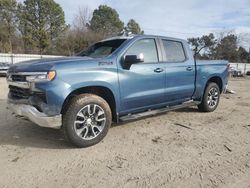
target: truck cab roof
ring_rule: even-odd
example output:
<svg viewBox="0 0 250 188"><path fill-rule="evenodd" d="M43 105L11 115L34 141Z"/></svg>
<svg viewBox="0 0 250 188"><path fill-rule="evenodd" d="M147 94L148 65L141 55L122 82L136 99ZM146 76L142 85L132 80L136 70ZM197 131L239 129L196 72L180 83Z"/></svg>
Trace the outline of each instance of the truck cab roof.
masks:
<svg viewBox="0 0 250 188"><path fill-rule="evenodd" d="M108 38L101 41L102 42L111 40L124 39L142 38L163 38L169 40L179 41L186 42L186 40L178 38L170 37L163 36L159 35L149 35L139 34L141 35L137 34L136 35L134 34L130 34L132 35L124 36L117 36Z"/></svg>

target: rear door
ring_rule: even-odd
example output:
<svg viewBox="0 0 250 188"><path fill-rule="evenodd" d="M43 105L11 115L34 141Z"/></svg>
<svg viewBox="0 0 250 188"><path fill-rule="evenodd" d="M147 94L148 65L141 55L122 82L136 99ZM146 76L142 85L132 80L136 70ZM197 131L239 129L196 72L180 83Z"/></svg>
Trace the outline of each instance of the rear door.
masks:
<svg viewBox="0 0 250 188"><path fill-rule="evenodd" d="M159 44L155 38L144 38L136 41L129 47L123 55L137 55L142 53L144 56L144 62L130 65L132 66L127 70L122 68L118 69L119 73L120 90L121 102L121 111L122 113L135 111L148 108L148 107L162 103L165 99L165 67L163 62L159 62L159 55L158 50ZM120 60L121 65L124 63Z"/></svg>
<svg viewBox="0 0 250 188"><path fill-rule="evenodd" d="M191 99L192 96L195 88L195 67L194 63L193 58L188 58L187 56L187 52L184 45L181 41L170 40L166 39L161 39L161 43L164 62L166 66L166 91L165 95L166 97L166 101L171 103L172 102L174 103L180 101L185 101Z"/></svg>

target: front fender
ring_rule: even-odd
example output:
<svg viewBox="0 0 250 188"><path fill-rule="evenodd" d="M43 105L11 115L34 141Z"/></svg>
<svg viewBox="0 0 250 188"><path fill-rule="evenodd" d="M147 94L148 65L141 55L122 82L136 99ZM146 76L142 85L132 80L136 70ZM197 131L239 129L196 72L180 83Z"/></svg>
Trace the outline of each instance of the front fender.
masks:
<svg viewBox="0 0 250 188"><path fill-rule="evenodd" d="M73 92L79 89L81 89L87 87L103 87L110 90L113 94L115 99L116 107L116 109L119 113L119 106L120 102L119 97L119 92L118 87L115 86L109 83L102 81L87 81L89 82L84 82L75 84L70 87L69 90L67 97L68 96Z"/></svg>
<svg viewBox="0 0 250 188"><path fill-rule="evenodd" d="M103 67L90 69L81 69L70 71L63 70L63 72L59 72L58 75L62 75L63 76L58 77L70 86L64 92L64 97L63 101L60 105L60 109L62 106L66 98L73 92L81 88L88 87L104 87L110 90L113 94L115 99L116 105L116 110L119 111L120 102L119 91L118 79L117 70L116 66L112 67L106 68Z"/></svg>

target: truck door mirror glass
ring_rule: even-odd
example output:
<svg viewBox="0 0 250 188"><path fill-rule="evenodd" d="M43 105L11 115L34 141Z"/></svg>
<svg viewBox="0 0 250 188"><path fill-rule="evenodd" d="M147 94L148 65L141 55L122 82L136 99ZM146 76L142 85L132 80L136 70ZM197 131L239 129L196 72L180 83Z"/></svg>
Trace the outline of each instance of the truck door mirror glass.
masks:
<svg viewBox="0 0 250 188"><path fill-rule="evenodd" d="M144 55L145 54L141 53L138 55L125 55L124 58L124 69L128 69L129 70L132 64L136 64L139 63L144 62Z"/></svg>

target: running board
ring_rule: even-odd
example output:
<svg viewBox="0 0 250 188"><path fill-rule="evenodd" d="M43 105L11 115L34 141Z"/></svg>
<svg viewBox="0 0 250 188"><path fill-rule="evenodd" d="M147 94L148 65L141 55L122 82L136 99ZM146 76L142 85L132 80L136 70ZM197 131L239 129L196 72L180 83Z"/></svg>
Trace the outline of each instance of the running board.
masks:
<svg viewBox="0 0 250 188"><path fill-rule="evenodd" d="M151 116L162 113L183 108L191 106L197 105L198 103L192 100L185 102L181 104L173 106L166 106L166 107L154 110L149 110L145 112L134 114L129 114L125 116L119 118L121 122L125 121L129 121L137 119L144 117Z"/></svg>

